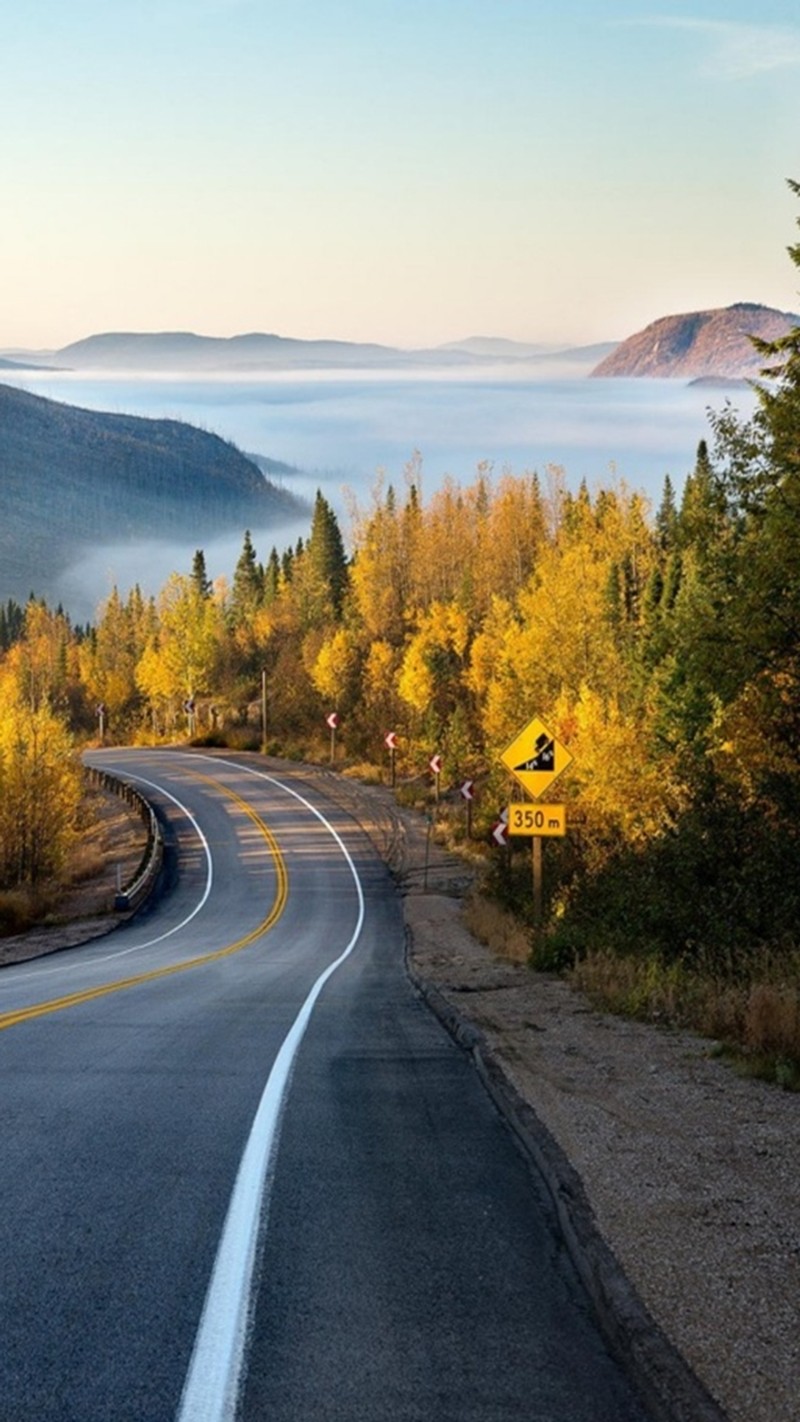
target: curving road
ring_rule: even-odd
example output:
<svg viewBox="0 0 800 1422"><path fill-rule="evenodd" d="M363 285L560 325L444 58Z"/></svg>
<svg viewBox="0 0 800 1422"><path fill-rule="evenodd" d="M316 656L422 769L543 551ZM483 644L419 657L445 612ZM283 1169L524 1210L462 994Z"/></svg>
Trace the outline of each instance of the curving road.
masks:
<svg viewBox="0 0 800 1422"><path fill-rule="evenodd" d="M0 1422L393 1422L642 1422L643 1414L602 1346L554 1230L546 1201L469 1065L416 995L403 970L403 915L387 872L362 832L294 771L227 756L137 750L96 753L94 762L135 782L156 806L167 828L167 885L156 904L110 937L0 973Z"/></svg>

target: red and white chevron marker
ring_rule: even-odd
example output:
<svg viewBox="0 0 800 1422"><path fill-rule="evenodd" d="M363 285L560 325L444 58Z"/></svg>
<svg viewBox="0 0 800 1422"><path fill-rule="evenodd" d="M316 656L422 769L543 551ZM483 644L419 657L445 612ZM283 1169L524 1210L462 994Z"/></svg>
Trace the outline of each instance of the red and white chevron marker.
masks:
<svg viewBox="0 0 800 1422"><path fill-rule="evenodd" d="M397 748L399 739L397 733L390 731L385 735L385 744L388 749L392 751Z"/></svg>
<svg viewBox="0 0 800 1422"><path fill-rule="evenodd" d="M429 767L432 773L438 777L441 773L443 764L443 760L441 754L435 753L429 758Z"/></svg>
<svg viewBox="0 0 800 1422"><path fill-rule="evenodd" d="M467 779L460 787L460 794L468 802L474 800L474 781Z"/></svg>
<svg viewBox="0 0 800 1422"><path fill-rule="evenodd" d="M340 724L339 714L334 711L327 715L326 719L326 723L330 730L330 758L331 764L335 764L336 752L336 731Z"/></svg>
<svg viewBox="0 0 800 1422"><path fill-rule="evenodd" d="M507 824L501 819L494 824L491 833L491 838L497 845L502 846L508 843L508 831Z"/></svg>

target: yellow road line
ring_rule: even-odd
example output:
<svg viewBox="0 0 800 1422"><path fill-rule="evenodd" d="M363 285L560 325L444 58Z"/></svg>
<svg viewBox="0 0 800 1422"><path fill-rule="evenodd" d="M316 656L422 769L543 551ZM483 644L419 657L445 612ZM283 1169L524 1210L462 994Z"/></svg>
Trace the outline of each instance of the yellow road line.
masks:
<svg viewBox="0 0 800 1422"><path fill-rule="evenodd" d="M207 782L233 799L258 828L266 841L274 862L277 879L276 895L270 911L258 926L245 936L222 948L176 964L152 970L6 1013L0 1016L0 1031L20 1023L86 1003L129 988L161 979L222 959L240 951L273 927L283 913L288 897L288 877L284 859L274 834L255 811L234 791L219 782L191 771L196 778Z"/></svg>

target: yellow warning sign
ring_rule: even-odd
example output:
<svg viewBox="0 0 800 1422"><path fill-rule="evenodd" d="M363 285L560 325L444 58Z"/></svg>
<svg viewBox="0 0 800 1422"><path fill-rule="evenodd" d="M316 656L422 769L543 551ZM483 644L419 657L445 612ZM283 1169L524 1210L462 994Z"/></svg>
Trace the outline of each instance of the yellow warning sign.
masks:
<svg viewBox="0 0 800 1422"><path fill-rule="evenodd" d="M572 762L573 758L569 751L553 736L540 719L534 718L518 735L501 755L501 761L533 799L539 799Z"/></svg>

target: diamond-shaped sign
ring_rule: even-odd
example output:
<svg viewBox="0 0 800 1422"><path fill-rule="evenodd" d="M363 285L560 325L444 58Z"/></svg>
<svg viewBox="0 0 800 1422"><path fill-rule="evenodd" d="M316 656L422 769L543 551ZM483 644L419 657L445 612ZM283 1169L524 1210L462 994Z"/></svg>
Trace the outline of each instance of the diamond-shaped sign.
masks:
<svg viewBox="0 0 800 1422"><path fill-rule="evenodd" d="M532 798L536 799L544 793L572 762L573 758L569 751L556 739L538 718L534 718L518 735L502 753L500 759Z"/></svg>

